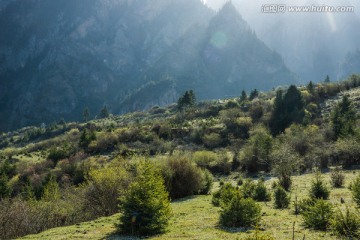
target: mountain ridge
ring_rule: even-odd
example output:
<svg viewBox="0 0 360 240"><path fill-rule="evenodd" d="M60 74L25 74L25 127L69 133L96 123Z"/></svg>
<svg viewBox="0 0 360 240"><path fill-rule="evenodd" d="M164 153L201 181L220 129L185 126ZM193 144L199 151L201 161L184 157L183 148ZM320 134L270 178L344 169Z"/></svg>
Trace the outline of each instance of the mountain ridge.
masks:
<svg viewBox="0 0 360 240"><path fill-rule="evenodd" d="M105 105L110 106L114 113L148 109L152 106L173 103L184 90L193 88L201 99L208 99L237 94L243 89L249 90L255 88L266 90L277 85L294 82L295 78L282 61L280 55L271 52L250 30L239 30L239 26L248 26L231 3L227 4L224 9L216 13L198 0L174 1L155 0L151 1L98 0L70 2L62 0L58 2L34 0L24 2L17 0L12 0L5 4L0 12L0 18L4 24L4 34L0 39L0 99L2 103L0 111L3 120L0 124L0 129L7 130L29 125L52 122L60 118L71 120L79 120L83 109L88 106L93 117ZM209 28L212 21L225 16L240 22L229 22L220 26L235 25L226 35L229 39L236 35L229 48L222 52L222 35ZM151 86L155 98L151 99L137 95L140 88L144 94L147 86ZM218 57L223 62L222 66L209 64L210 57ZM243 38L250 38L252 42L245 46L239 44ZM162 87L163 81L169 81L164 89L154 87L149 82ZM276 74L269 73L263 69L278 69ZM232 48L241 54L235 58ZM252 69L254 62L258 65ZM183 46L181 51L176 47ZM246 62L252 57L251 63Z"/></svg>

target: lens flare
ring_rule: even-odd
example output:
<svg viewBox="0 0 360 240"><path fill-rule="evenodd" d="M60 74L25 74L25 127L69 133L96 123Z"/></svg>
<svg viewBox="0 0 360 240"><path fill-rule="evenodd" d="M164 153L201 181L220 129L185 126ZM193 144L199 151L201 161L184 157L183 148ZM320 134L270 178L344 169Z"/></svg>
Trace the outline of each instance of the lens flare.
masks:
<svg viewBox="0 0 360 240"><path fill-rule="evenodd" d="M217 32L212 35L212 36L210 41L213 46L217 48L224 48L227 44L228 39L226 34L224 32L220 31Z"/></svg>

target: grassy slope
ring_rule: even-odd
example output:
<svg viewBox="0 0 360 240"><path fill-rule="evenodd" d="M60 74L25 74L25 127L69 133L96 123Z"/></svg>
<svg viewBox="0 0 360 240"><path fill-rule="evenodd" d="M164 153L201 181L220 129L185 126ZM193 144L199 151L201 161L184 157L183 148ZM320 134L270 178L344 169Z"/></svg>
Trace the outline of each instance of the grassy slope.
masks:
<svg viewBox="0 0 360 240"><path fill-rule="evenodd" d="M153 239L242 239L251 233L241 232L237 229L222 229L218 226L219 208L213 207L211 203L211 196L195 196L197 197L186 198L172 203L173 213L174 215L171 221L168 233L150 238ZM268 203L261 203L263 212L262 225L265 229L265 232L269 233L276 239L292 239L292 229L294 221L295 223L295 239L303 239L304 235L309 239L338 239L330 233L307 230L301 225L302 221L302 217L293 215L293 207L285 210L277 210L272 208L272 202ZM71 226L52 229L39 234L26 236L22 239L133 239L133 238L116 235L114 225L118 220L118 214L113 216ZM351 193L348 188L349 184L357 175L352 171L346 171L346 188L335 189L331 189L330 201L337 207L343 208L346 206L340 204L340 198L342 197L347 205L353 206L354 204L352 200ZM305 198L311 184L312 174L307 174L294 177L294 186L291 195L293 201L296 194L299 200ZM324 180L329 184L329 173L324 174ZM265 182L269 187L274 179L272 179Z"/></svg>

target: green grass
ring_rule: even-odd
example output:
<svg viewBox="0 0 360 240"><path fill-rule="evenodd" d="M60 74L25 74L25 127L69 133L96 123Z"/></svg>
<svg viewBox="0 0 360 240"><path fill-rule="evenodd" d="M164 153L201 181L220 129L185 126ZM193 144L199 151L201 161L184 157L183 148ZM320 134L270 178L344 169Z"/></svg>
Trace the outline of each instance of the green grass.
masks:
<svg viewBox="0 0 360 240"><path fill-rule="evenodd" d="M173 215L168 230L165 234L151 237L150 239L218 239L243 239L247 236L251 235L253 231L243 232L239 229L223 229L218 225L218 221L220 208L214 207L211 203L211 195L191 197L179 200L172 203ZM313 231L302 227L302 217L293 215L293 204L289 209L279 210L273 208L273 202L267 203L261 203L263 215L260 228L266 233L271 234L274 238L279 240L292 239L293 230L293 223L295 223L295 239L303 239L305 234L305 239L310 239L314 240L321 239L339 239L328 232ZM62 227L48 230L39 234L26 236L22 239L137 239L130 237L116 235L115 225L118 221L120 215L116 214L115 216L100 218L96 220L66 227ZM360 171L346 171L345 188L331 189L330 201L337 207L344 208L345 205L354 206L351 193L347 187ZM313 174L306 174L299 176L295 176L293 180L294 182L291 194L292 203L296 194L299 200L307 196L313 176ZM330 177L328 172L324 176L325 181L330 188ZM277 179L271 179L265 182L270 190L271 183ZM341 196L345 201L345 204L341 204L340 200Z"/></svg>

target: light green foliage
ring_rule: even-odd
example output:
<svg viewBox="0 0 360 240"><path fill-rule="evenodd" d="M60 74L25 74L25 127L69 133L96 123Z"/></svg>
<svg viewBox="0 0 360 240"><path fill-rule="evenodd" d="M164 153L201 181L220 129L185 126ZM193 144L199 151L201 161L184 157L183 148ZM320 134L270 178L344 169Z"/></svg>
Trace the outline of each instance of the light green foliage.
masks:
<svg viewBox="0 0 360 240"><path fill-rule="evenodd" d="M314 179L313 179L309 193L310 198L317 199L328 199L330 194L330 191L326 185L322 177L321 172L317 171L315 174Z"/></svg>
<svg viewBox="0 0 360 240"><path fill-rule="evenodd" d="M142 161L137 166L137 175L134 181L130 185L128 190L124 196L120 200L120 204L119 206L121 214L118 229L121 233L144 236L161 233L165 231L171 216L171 210L169 196L165 188L163 179L160 174L150 162L151 161Z"/></svg>
<svg viewBox="0 0 360 240"><path fill-rule="evenodd" d="M286 208L287 208L290 202L290 198L285 190L285 189L280 186L278 186L275 188L274 195L274 200L275 198L274 204L275 208L281 209Z"/></svg>
<svg viewBox="0 0 360 240"><path fill-rule="evenodd" d="M210 171L206 169L202 169L202 185L201 183L202 189L200 189L199 194L208 194L210 193L212 189L213 183L214 178Z"/></svg>
<svg viewBox="0 0 360 240"><path fill-rule="evenodd" d="M205 168L209 168L212 164L216 162L218 157L216 153L209 151L196 151L193 155L193 161L200 167Z"/></svg>
<svg viewBox="0 0 360 240"><path fill-rule="evenodd" d="M351 192L352 191L353 200L354 200L358 207L360 207L360 175L351 183L350 188Z"/></svg>
<svg viewBox="0 0 360 240"><path fill-rule="evenodd" d="M358 210L353 209L351 210L347 207L344 214L344 212L343 212L339 209L335 211L334 216L331 221L331 228L334 233L341 237L345 237L349 239L359 239L360 237L360 214Z"/></svg>
<svg viewBox="0 0 360 240"><path fill-rule="evenodd" d="M220 135L221 134L216 133L212 132L214 133L210 133L203 136L202 140L206 147L213 149L213 148L220 147L221 143L222 145L223 140Z"/></svg>
<svg viewBox="0 0 360 240"><path fill-rule="evenodd" d="M58 199L62 196L61 195L58 183L57 183L55 178L53 177L51 177L48 183L45 185L41 199L48 202L51 201L53 201Z"/></svg>
<svg viewBox="0 0 360 240"><path fill-rule="evenodd" d="M342 171L339 167L336 167L336 168L332 170L330 175L331 179L331 183L333 187L338 188L343 187L345 178L345 176Z"/></svg>
<svg viewBox="0 0 360 240"><path fill-rule="evenodd" d="M251 172L264 171L269 170L270 166L270 155L272 148L272 138L268 131L263 127L257 127L250 133L250 137L240 154L241 165Z"/></svg>
<svg viewBox="0 0 360 240"><path fill-rule="evenodd" d="M94 169L90 170L86 178L87 183L84 186L85 190L85 194L86 208L91 212L98 216L108 216L113 214L117 212L118 208L118 199L123 195L125 190L131 182L132 177L127 170L126 172L126 167L122 160L115 162L118 160L113 160L114 162L110 165L104 168L98 169Z"/></svg>
<svg viewBox="0 0 360 240"><path fill-rule="evenodd" d="M259 222L261 218L261 207L253 199L249 198L246 199L242 197L240 193L235 193L234 197L231 199L230 203L225 205L220 215L220 222L222 226L229 227L243 227L248 228L256 226Z"/></svg>
<svg viewBox="0 0 360 240"><path fill-rule="evenodd" d="M317 200L316 200L313 206L309 206L306 210L302 212L302 214L305 226L312 228L316 230L326 230L329 226L331 220L333 216L333 208L332 204L323 199L319 199Z"/></svg>
<svg viewBox="0 0 360 240"><path fill-rule="evenodd" d="M291 175L297 171L298 171L300 162L300 159L297 153L292 150L290 146L286 143L278 143L273 152L272 152L270 157L272 161L272 170L274 173L279 179L279 183L284 189L288 191L290 189L291 185Z"/></svg>

